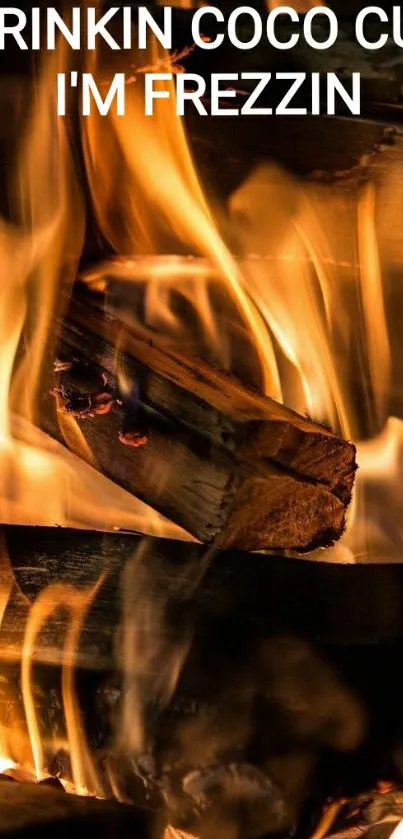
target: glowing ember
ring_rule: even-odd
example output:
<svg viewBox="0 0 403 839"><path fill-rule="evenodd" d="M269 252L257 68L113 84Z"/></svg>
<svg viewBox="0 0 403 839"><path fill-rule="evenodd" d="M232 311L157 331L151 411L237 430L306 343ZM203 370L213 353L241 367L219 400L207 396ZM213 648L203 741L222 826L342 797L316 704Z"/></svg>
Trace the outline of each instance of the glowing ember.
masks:
<svg viewBox="0 0 403 839"><path fill-rule="evenodd" d="M56 388L51 391L56 397L57 401L57 411L68 414L81 419L88 418L109 413L113 406L114 400L112 394L108 392L102 392L91 394L78 394L72 391L68 391L62 388Z"/></svg>
<svg viewBox="0 0 403 839"><path fill-rule="evenodd" d="M136 448L146 444L148 440L148 435L140 432L120 432L119 439L122 444Z"/></svg>

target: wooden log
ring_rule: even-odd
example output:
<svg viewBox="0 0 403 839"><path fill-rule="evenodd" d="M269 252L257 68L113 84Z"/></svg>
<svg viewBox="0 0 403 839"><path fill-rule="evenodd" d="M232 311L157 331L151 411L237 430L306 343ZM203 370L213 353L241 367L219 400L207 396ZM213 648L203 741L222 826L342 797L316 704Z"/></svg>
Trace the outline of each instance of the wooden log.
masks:
<svg viewBox="0 0 403 839"><path fill-rule="evenodd" d="M396 661L401 659L403 632L403 566L338 566L277 557L218 552L210 564L201 563L202 546L155 539L143 539L127 534L99 534L56 529L7 527L5 536L11 566L28 605L41 591L44 604L53 602L55 582L91 586L105 570L105 579L84 622L77 658L77 692L89 742L99 766L113 766L125 797L141 805L140 776L152 792L151 802L168 801L170 813L194 812L204 797L215 806L246 787L254 807L246 811L273 824L279 802L289 825L317 794L322 801L335 789L354 782L374 784L400 747L402 688ZM112 735L112 722L119 726L122 703L129 695L122 660L122 597L125 604L125 621L144 632L145 649L156 650L147 672L140 667L146 713L143 717L147 750L133 765L130 736L126 729L118 747ZM45 734L49 727L60 743L63 725L57 669L35 663L36 708ZM172 699L160 703L153 692L169 657L190 637L191 641ZM61 643L66 629L61 615L49 633L41 633L32 655L35 660L62 663ZM0 647L4 655L7 637L23 633L24 617L14 610L16 591L1 624ZM18 663L7 665L8 681L1 666L0 699L16 681L15 714L21 701ZM258 789L270 790L270 808ZM146 605L146 624L142 624L141 604ZM139 707L133 704L133 726ZM43 593L49 582L54 590Z"/></svg>
<svg viewBox="0 0 403 839"><path fill-rule="evenodd" d="M81 830L93 831L97 836L107 839L113 836L119 839L162 839L165 832L164 826L156 824L152 814L130 806L67 794L62 790L47 785L19 782L0 776L0 836L12 836L18 839L30 839L37 836L46 837L71 837L72 831Z"/></svg>
<svg viewBox="0 0 403 839"><path fill-rule="evenodd" d="M78 663L87 668L114 670L116 666L115 633L122 620L122 606L125 596L129 598L129 614L137 614L130 580L136 581L136 569L149 569L149 600L157 607L164 600L170 604L166 616L169 627L196 630L198 638L211 647L210 659L212 663L221 638L224 645L231 638L231 655L271 634L298 636L325 645L370 645L396 643L403 635L403 565L337 565L306 561L273 555L269 557L232 551L206 554L206 549L196 544L117 533L105 534L64 529L17 527L5 527L7 552L17 583L25 598L19 613L13 602L7 610L1 628L1 647L3 655L9 650L9 656L19 658L28 604L50 584L65 583L80 587L94 585L104 571L105 575L83 625L78 653ZM62 660L60 647L65 631L65 617L59 612L38 639L33 655L41 661ZM199 584L189 591L184 584L196 577Z"/></svg>
<svg viewBox="0 0 403 839"><path fill-rule="evenodd" d="M133 805L134 813L143 814L146 822L160 824L168 822L183 826L199 837L213 839L212 823L233 823L237 803L244 811L237 816L239 835L248 839L291 827L296 814L294 806L285 800L280 787L270 779L269 775L248 761L246 742L234 752L225 725L223 735L214 736L209 729L216 721L221 725L224 708L218 696L216 703L178 697L165 709L155 705L147 708L153 712L144 718L144 746L141 752L133 750L129 729L124 733L120 707L124 701L124 688L116 677L108 680L103 673L94 680L92 672L80 670L76 674L76 709L81 721L81 742L91 759L91 773L86 773L87 762L83 767L84 784L88 792L109 800L115 798ZM38 667L34 670L33 689L36 719L43 750L43 773L51 779L61 778L74 791L74 777L70 758L73 751L67 748L66 727L58 668ZM0 692L0 724L20 732L24 725L24 710L19 689L18 670L9 666L1 669ZM210 741L206 749L198 737L198 758L180 738L193 726L201 726ZM17 779L32 778L31 771L17 767L9 772ZM132 710L133 726L137 725L134 705ZM246 822L250 828L244 833L241 826ZM8 711L4 719L4 705ZM204 807L199 807L203 797ZM214 762L212 734L214 738Z"/></svg>
<svg viewBox="0 0 403 839"><path fill-rule="evenodd" d="M346 509L350 500L356 467L354 446L336 437L333 433L273 401L249 390L214 368L195 359L187 359L150 341L92 305L93 294L74 302L60 328L60 353L67 362L57 394L59 411L75 414L87 442L96 456L98 468L117 483L184 528L201 541L223 548L254 550L283 548L304 551L331 544L343 533ZM44 430L62 440L48 381L39 404L40 424ZM77 366L83 375L86 397L75 402L76 390L74 375ZM94 369L100 383L94 395L93 383Z"/></svg>

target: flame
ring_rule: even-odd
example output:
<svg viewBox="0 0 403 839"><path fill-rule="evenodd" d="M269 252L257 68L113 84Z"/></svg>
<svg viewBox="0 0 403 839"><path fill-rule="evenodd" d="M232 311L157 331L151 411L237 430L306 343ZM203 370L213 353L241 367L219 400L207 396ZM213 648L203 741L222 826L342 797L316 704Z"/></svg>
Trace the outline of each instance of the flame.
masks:
<svg viewBox="0 0 403 839"><path fill-rule="evenodd" d="M345 190L326 183L301 184L272 166L256 170L231 198L231 212L242 253L254 252L258 258L245 261L245 281L287 363L280 362L283 371L281 381L285 402L295 409L331 426L358 444L359 471L347 535L327 557L339 561L359 561L392 557L390 536L379 537L382 530L381 473L398 505L397 493L399 462L396 454L400 437L399 420L388 420L393 360L387 311L385 273L388 269L378 220L378 204L381 187L357 182ZM371 488L371 506L368 499L369 484L377 479L376 491ZM400 549L396 543L393 553Z"/></svg>
<svg viewBox="0 0 403 839"><path fill-rule="evenodd" d="M74 686L74 662L81 626L87 611L102 582L102 576L97 583L88 590L80 591L68 585L50 585L37 598L31 608L27 625L21 663L21 680L23 699L36 776L38 780L46 774L44 754L36 711L33 689L32 662L36 639L46 620L58 609L69 609L71 616L65 642L62 678L62 693L74 788L79 794L85 794L89 791L100 792L99 780L86 744L86 740L78 710Z"/></svg>
<svg viewBox="0 0 403 839"><path fill-rule="evenodd" d="M147 703L154 703L160 708L164 708L173 695L191 644L192 637L190 629L185 628L173 638L167 619L167 612L172 601L186 601L202 579L214 556L214 550L204 550L190 568L180 569L173 580L168 580L164 563L158 555L158 551L150 550L149 540L144 538L131 562L124 569L121 585L122 595L122 627L117 639L117 659L123 673L123 694L124 698L119 729L120 737L125 749L131 754L138 756L145 752L148 745L144 714Z"/></svg>
<svg viewBox="0 0 403 839"><path fill-rule="evenodd" d="M78 426L72 418L62 418L63 435L73 451L67 450L42 432L35 424L37 403L43 387L44 372L53 361L55 351L52 330L54 318L62 312L76 274L83 243L84 223L84 205L65 122L56 116L55 73L68 69L68 60L63 50L58 50L44 65L37 87L32 90L31 115L28 119L9 192L12 221L0 219L0 268L2 275L0 294L0 490L0 520L8 522L69 525L102 529L124 528L179 538L189 538L182 530L104 478L96 469L96 458L90 450ZM96 585L84 591L67 585L54 585L42 592L29 610L27 604L18 603L25 628L21 660L22 707L16 720L9 720L6 692L10 686L0 673L3 703L0 709L0 770L17 768L38 780L47 775L50 758L63 746L68 751L71 767L71 781L64 779L68 789L81 794L106 794L87 744L75 691L74 666L81 627L88 609L102 582L101 576ZM39 636L47 622L58 609L69 615L65 638L60 638L60 652L62 659L62 697L66 734L65 740L46 741L41 730L36 691L34 660ZM1 544L0 565L0 625L3 621L10 599L15 602L14 579L5 549Z"/></svg>
<svg viewBox="0 0 403 839"><path fill-rule="evenodd" d="M12 222L0 218L0 333L0 521L108 529L123 528L187 538L184 532L110 482L96 471L96 460L73 417L59 416L63 435L76 457L42 433L35 425L37 403L44 385L43 373L52 365L55 350L52 328L55 316L62 313L76 274L83 243L84 227L84 206L65 120L57 117L55 78L57 73L68 70L69 60L66 50L59 49L44 64L40 78L31 93L31 100L22 92L22 103L30 115L20 145L15 176L10 179L9 190Z"/></svg>
<svg viewBox="0 0 403 839"><path fill-rule="evenodd" d="M214 266L252 336L258 353L266 389L279 396L279 384L270 337L258 312L244 289L238 266L220 235L195 170L181 120L176 117L173 86L170 82L162 85L171 98L157 101L153 118L145 117L141 91L143 82L139 77L137 83L128 87L126 93L126 113L123 121L112 112L107 120L96 114L83 122L83 142L91 193L99 223L103 232L118 253L158 253L161 235L178 246L207 257ZM208 330L208 338L226 368L229 364L212 312L205 306L203 310L203 318ZM160 59L161 53L154 46L148 61L152 67ZM122 188L122 168L124 172L124 188Z"/></svg>
<svg viewBox="0 0 403 839"><path fill-rule="evenodd" d="M67 611L69 616L65 636L60 638L60 649L62 664L61 694L66 728L66 741L64 745L69 754L71 769L71 781L65 778L67 790L82 794L102 795L103 788L90 753L82 723L75 691L75 679L74 674L77 648L83 621L92 602L103 582L104 577L102 573L95 584L83 590L66 584L50 585L39 594L30 609L25 603L25 628L21 654L21 680L22 708L18 696L8 696L9 685L0 668L1 701L0 706L0 773L15 768L26 773L27 777L40 780L49 774L49 762L63 745L57 740L45 742L38 716L36 686L33 663L36 650L36 641L45 624L57 610ZM13 598L12 607L16 608L20 595L13 593L13 574L2 537L1 541L0 568L2 586L0 593L0 628L9 602ZM17 719L10 718L8 701ZM15 675L10 678L13 684Z"/></svg>
<svg viewBox="0 0 403 839"><path fill-rule="evenodd" d="M176 117L171 87L169 99L156 102L154 117L143 116L142 73L128 91L125 118L92 116L83 122L82 131L87 172L99 226L117 254L111 261L99 264L83 275L89 286L108 290L110 307L123 319L164 338L167 343L203 356L302 413L328 425L358 444L361 468L346 536L325 558L336 561L367 561L392 555L390 533L383 533L379 487L373 491L373 460L389 456L392 438L400 438L393 420L388 420L392 380L396 366L391 338L388 274L391 270L390 243L391 212L385 217L399 173L369 183L357 172L346 187L326 180L299 181L273 164L257 167L230 198L226 220L217 220L199 182L180 119ZM396 498L396 469L388 469L387 490ZM235 260L224 238L227 230L239 258ZM154 48L148 64L162 59ZM183 256L165 256L168 249ZM371 439L377 442L375 448L366 444ZM396 525L393 539L400 539ZM393 254L400 266L401 254ZM398 540L392 553L399 551Z"/></svg>

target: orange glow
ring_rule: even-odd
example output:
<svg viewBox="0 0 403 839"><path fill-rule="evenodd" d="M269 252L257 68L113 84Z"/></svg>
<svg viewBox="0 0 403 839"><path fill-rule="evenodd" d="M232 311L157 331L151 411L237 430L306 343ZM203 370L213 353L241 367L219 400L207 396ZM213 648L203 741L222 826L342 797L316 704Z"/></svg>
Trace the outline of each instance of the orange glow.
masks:
<svg viewBox="0 0 403 839"><path fill-rule="evenodd" d="M102 582L102 577L97 584L88 590L80 591L68 585L53 585L47 587L37 598L31 608L26 629L22 655L21 676L22 693L36 776L39 781L46 773L42 741L35 706L33 690L32 667L36 639L44 624L57 609L68 609L70 613L69 625L64 645L62 681L62 694L74 789L81 794L100 792L98 778L87 747L85 735L83 731L74 689L74 661L82 622L93 598Z"/></svg>
<svg viewBox="0 0 403 839"><path fill-rule="evenodd" d="M279 383L270 336L259 313L244 288L239 268L219 232L195 170L181 120L176 116L172 83L162 83L171 94L169 100L158 100L153 117L145 117L142 96L142 78L128 87L126 93L126 114L123 120L112 113L107 120L97 115L83 121L83 140L91 191L99 223L104 233L119 254L155 254L159 252L163 239L167 238L181 247L208 258L237 308L241 319L249 331L259 356L266 391L279 395ZM228 368L230 364L209 302L204 298L201 315L210 340L223 366ZM158 287L159 318L164 321L166 299ZM156 46L151 52L148 63L154 66L161 56ZM155 289L155 284L150 282L150 295Z"/></svg>
<svg viewBox="0 0 403 839"><path fill-rule="evenodd" d="M87 182L99 229L116 254L82 272L82 279L92 290L107 291L107 305L141 330L182 351L199 354L298 411L328 425L357 443L360 469L347 533L333 550L312 557L338 562L401 560L403 509L400 490L403 464L403 397L401 393L400 312L396 287L403 260L399 210L392 167L375 182L330 183L324 179L299 180L268 161L251 172L230 197L227 205L215 213L196 171L182 122L175 114L174 98L157 102L154 117L143 116L141 72L127 90L126 117L92 115L80 122ZM58 50L46 64L36 89L30 92L32 113L21 141L10 189L13 222L0 219L0 522L60 525L110 530L120 528L188 540L189 535L98 473L96 451L92 451L78 422L70 414L57 414L66 448L37 428L39 405L54 356L54 323L65 307L79 267L85 233L85 200L65 121L56 117L54 75L68 70L68 57ZM0 771L18 766L40 778L47 772L48 757L61 745L47 742L41 732L35 690L35 661L39 635L56 610L66 612L67 630L60 643L65 740L73 775L69 788L84 794L107 794L87 742L75 692L74 666L83 622L103 580L101 573L97 585L82 591L70 585L53 585L40 594L30 609L25 627L21 667L23 712L14 722L0 718ZM172 591L163 579L161 600L153 596L152 562L144 538L124 583L120 664L126 688L118 727L119 743L133 757L145 744L144 708L151 698L164 707L172 697L192 640L190 631L174 643L165 643L163 629L169 597L189 597L212 558L209 551L192 567L189 578L177 577ZM0 554L0 625L4 620L15 581L4 549ZM167 59L154 48L140 66L156 66ZM186 834L169 827L165 839L187 839ZM92 70L102 76L102 60L96 56ZM115 366L121 390L125 387L124 371ZM299 12L315 4L294 3Z"/></svg>
<svg viewBox="0 0 403 839"><path fill-rule="evenodd" d="M29 523L105 529L123 528L187 538L183 531L96 472L96 458L90 450L76 421L70 416L58 415L63 436L74 455L41 432L35 425L37 398L52 367L54 352L53 326L55 317L62 312L77 270L84 234L84 207L69 145L66 121L57 117L55 79L57 72L68 69L67 51L59 50L46 60L31 101L27 101L27 94L22 91L22 101L31 115L21 140L15 176L10 179L10 201L15 225L0 219L0 475L0 522Z"/></svg>

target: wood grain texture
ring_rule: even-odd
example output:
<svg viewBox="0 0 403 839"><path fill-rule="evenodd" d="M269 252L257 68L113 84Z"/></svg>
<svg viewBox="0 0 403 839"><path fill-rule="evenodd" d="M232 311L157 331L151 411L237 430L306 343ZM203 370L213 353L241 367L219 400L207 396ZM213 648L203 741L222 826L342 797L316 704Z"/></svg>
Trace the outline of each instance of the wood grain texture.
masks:
<svg viewBox="0 0 403 839"><path fill-rule="evenodd" d="M78 420L82 431L96 457L99 469L114 481L181 526L201 541L222 548L234 547L247 550L291 548L303 551L330 544L343 533L346 508L350 500L355 471L355 447L328 431L271 400L245 388L240 383L201 361L181 356L154 343L94 306L91 296L72 301L67 318L60 325L60 348L63 358L76 360L84 372L96 370L112 391L123 377L129 397L120 389L112 411ZM143 423L147 426L147 443L134 448L119 442L119 435L133 407L136 414L141 409ZM39 408L41 426L46 432L61 438L49 385L44 386ZM62 393L74 387L68 370L62 377Z"/></svg>

